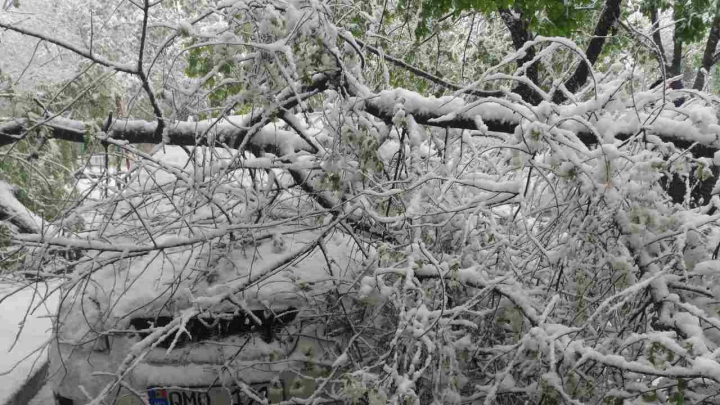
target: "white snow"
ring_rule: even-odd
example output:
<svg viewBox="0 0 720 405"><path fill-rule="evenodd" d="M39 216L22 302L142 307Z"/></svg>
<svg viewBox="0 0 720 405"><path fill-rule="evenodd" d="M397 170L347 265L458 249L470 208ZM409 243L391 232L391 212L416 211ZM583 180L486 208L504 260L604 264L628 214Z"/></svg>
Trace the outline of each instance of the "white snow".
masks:
<svg viewBox="0 0 720 405"><path fill-rule="evenodd" d="M76 66L79 58L68 51L53 45L35 47L37 39L29 37L10 31L3 31L0 47L0 71L11 76L15 80L19 80L17 84L20 89L27 89L39 83L52 83L72 78L77 73ZM18 9L3 10L0 14L0 22L16 22L23 19L22 25L36 28L43 32L77 43L81 41L75 34L69 31L72 26L66 22L55 7L46 0L22 0ZM30 60L36 63L29 64Z"/></svg>
<svg viewBox="0 0 720 405"><path fill-rule="evenodd" d="M696 264L694 268L694 273L698 275L704 275L708 276L715 275L720 275L720 260L709 260L711 261L706 261Z"/></svg>
<svg viewBox="0 0 720 405"><path fill-rule="evenodd" d="M23 227L29 229L35 229L39 230L42 225L42 220L37 216L21 204L15 197L11 185L3 181L0 181L0 202L2 202L2 208L0 211L5 211L8 216L8 219L12 219L15 224L22 224Z"/></svg>
<svg viewBox="0 0 720 405"><path fill-rule="evenodd" d="M57 304L57 294L50 296L44 304L40 305L43 296L47 293L48 289L42 285L32 286L8 297L13 292L22 285L5 283L0 285L0 299L7 297L0 305L0 350L0 403L5 403L12 395L47 359L47 352L44 345L51 339L52 322L49 314L53 313ZM32 313L27 314L29 306L33 309ZM23 326L19 337L16 336Z"/></svg>
<svg viewBox="0 0 720 405"><path fill-rule="evenodd" d="M436 115L444 120L451 119L450 114L460 115L473 118L480 115L483 120L496 120L508 122L518 122L518 117L513 110L506 105L499 104L502 100L492 100L495 102L484 102L480 105L474 104L468 104L459 98L448 96L438 98L432 97L425 97L417 93L401 88L379 92L378 98L372 98L365 101L389 113L393 113L399 103L403 106L403 110L409 113L419 115ZM531 111L519 106L512 106L524 115L529 116Z"/></svg>

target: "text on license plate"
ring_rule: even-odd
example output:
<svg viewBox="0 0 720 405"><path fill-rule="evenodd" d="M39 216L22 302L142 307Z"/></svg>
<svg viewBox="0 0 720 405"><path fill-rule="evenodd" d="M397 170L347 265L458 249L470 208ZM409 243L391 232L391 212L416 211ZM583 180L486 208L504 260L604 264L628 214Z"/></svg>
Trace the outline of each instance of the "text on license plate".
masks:
<svg viewBox="0 0 720 405"><path fill-rule="evenodd" d="M148 388L149 405L253 405L258 403L246 395L238 388L229 389L221 387L211 387L210 389L204 388L200 389L184 388ZM253 384L252 388L258 393L260 398L267 398L270 384Z"/></svg>

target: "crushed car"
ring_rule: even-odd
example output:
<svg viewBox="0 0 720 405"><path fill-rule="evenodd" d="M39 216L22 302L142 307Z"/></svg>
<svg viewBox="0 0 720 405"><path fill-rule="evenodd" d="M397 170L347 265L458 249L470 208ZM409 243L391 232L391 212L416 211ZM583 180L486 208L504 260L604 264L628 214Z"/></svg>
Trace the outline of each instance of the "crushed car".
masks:
<svg viewBox="0 0 720 405"><path fill-rule="evenodd" d="M326 212L319 216L306 215L312 205L281 189L282 197L274 199L272 212L259 217L247 208L267 201L250 187L217 187L209 203L187 177L196 175L183 150L169 149L156 155L143 174L129 172L124 188L108 199L87 202L83 213L86 229L72 237L84 241L71 247L80 254L68 263L50 351L49 379L57 405L101 404L204 405L272 403L311 396L329 375L333 360L341 353L348 337L336 331L326 309L339 304L345 291L358 279L366 253L354 236L339 230L337 218ZM324 382L322 389L331 391L334 383ZM307 211L301 216L292 216L299 211ZM53 237L63 237L58 229Z"/></svg>

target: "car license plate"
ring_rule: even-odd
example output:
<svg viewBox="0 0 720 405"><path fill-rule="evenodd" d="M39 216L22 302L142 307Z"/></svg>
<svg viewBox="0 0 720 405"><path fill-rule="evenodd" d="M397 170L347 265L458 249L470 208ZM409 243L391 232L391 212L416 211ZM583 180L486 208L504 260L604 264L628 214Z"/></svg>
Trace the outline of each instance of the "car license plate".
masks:
<svg viewBox="0 0 720 405"><path fill-rule="evenodd" d="M223 387L199 388L148 388L149 405L254 405L258 403L246 395L238 388L227 389ZM258 393L260 398L268 398L268 391L271 383L265 383L261 384L251 384L252 388Z"/></svg>

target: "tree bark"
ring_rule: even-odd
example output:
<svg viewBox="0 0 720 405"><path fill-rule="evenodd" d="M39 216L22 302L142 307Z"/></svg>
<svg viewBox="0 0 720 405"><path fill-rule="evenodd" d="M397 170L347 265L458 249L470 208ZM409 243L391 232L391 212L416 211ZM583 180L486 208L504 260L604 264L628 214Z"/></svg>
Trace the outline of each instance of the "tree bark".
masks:
<svg viewBox="0 0 720 405"><path fill-rule="evenodd" d="M667 64L664 48L659 29L658 31L659 25L658 11L656 7L651 10L651 19L653 32L652 35L653 40L658 48L660 53L661 60L664 65L668 65Z"/></svg>
<svg viewBox="0 0 720 405"><path fill-rule="evenodd" d="M515 12L502 7L499 11L501 18L510 32L513 44L516 50L520 49L525 43L532 39L528 23L519 12ZM526 101L533 105L539 104L543 99L536 91L526 84L520 82L514 90L517 93ZM526 67L525 74L533 83L538 84L539 78L537 64L533 63L532 65ZM536 55L533 46L526 51L524 56L517 60L517 65L519 69L526 63L532 60Z"/></svg>
<svg viewBox="0 0 720 405"><path fill-rule="evenodd" d="M620 7L622 0L607 0L605 4L599 20L595 28L593 36L586 50L586 56L591 65L594 65L602 51L608 34L620 15ZM589 66L582 60L573 74L564 84L566 88L570 93L574 93L585 84L589 75L591 66ZM553 101L558 104L566 100L565 94L561 91L556 91L553 97Z"/></svg>
<svg viewBox="0 0 720 405"><path fill-rule="evenodd" d="M720 37L720 1L718 1L714 17L712 21L711 29L706 44L701 65L697 72L695 80L693 85L693 89L698 90L702 90L705 84L706 75L709 73L714 63L714 56Z"/></svg>
<svg viewBox="0 0 720 405"><path fill-rule="evenodd" d="M681 40L675 36L673 40L673 55L672 62L670 66L669 72L671 76L676 76L681 74L682 58L682 54L683 44Z"/></svg>
<svg viewBox="0 0 720 405"><path fill-rule="evenodd" d="M213 119L197 122L167 122L164 142L169 145L200 146L211 146L223 143L231 147L241 144L255 120L240 126L237 122L217 122ZM431 108L415 111L408 111L418 124L446 128L477 130L476 115L480 116L489 131L509 134L513 134L516 126L520 123L519 118L497 118L483 117L483 110L473 109L464 113L459 113L449 119L444 116L444 112ZM122 119L114 121L108 135L114 139L134 144L145 143L160 143L164 140L155 136L155 122L151 121ZM266 152L276 152L283 147L292 146L299 150L314 152L314 149L294 132L273 129L269 137L262 136L265 130L261 130L253 143L254 147L262 146ZM52 130L52 138L75 142L83 142L86 135L86 122L58 117L41 124ZM392 105L396 102L376 94L362 94L350 85L347 89L350 95L364 100L364 111L387 123L393 119ZM4 124L0 124L0 146L7 145L17 141L20 134L24 133L32 122L24 118L17 118ZM669 142L682 149L691 147L698 140L685 137L686 134L662 135L662 131L652 131L659 133L658 138L664 142ZM718 148L710 144L697 143L691 151L694 157L713 157ZM594 146L597 142L596 136L589 132L575 132L577 138L587 146ZM616 139L625 140L636 134L632 132L619 132L612 134ZM327 88L329 83L316 83L316 88ZM662 121L653 125L663 126ZM294 101L295 97L290 97L288 101ZM208 133L203 137L199 136L204 133Z"/></svg>

